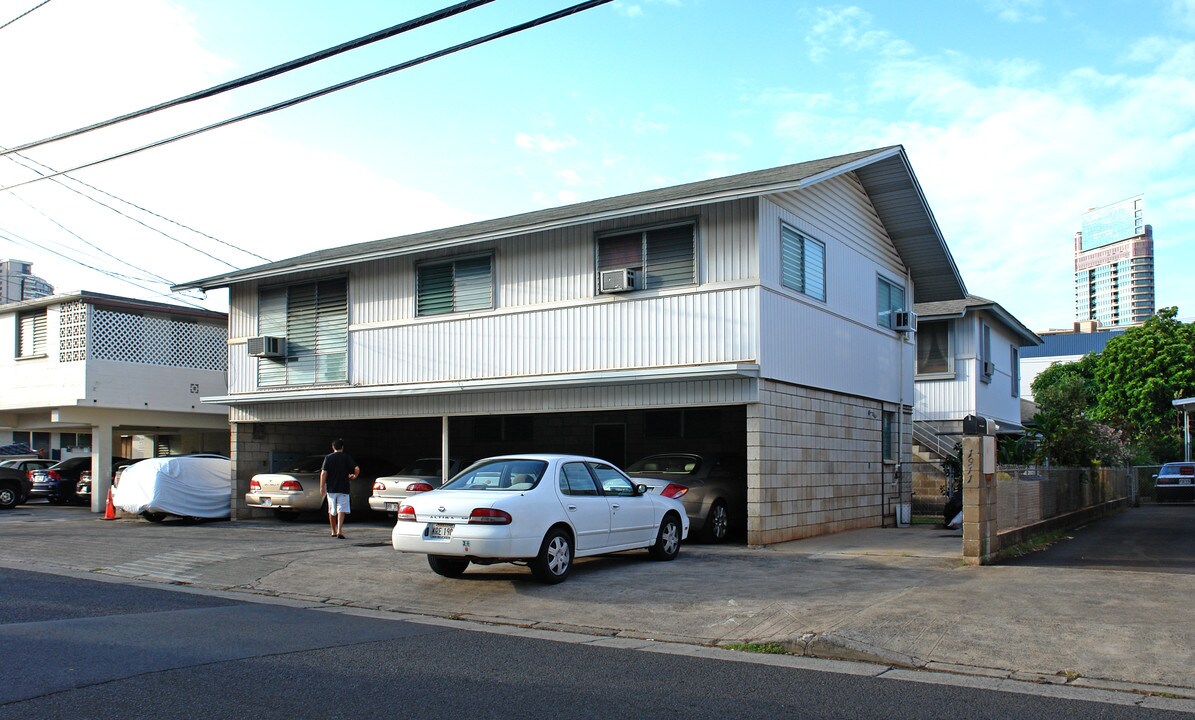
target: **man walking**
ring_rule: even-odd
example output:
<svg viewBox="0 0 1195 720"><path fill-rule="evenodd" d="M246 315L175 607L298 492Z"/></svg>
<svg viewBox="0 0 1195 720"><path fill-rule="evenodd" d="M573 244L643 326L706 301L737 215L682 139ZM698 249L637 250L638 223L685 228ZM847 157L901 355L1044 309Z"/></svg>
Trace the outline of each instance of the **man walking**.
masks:
<svg viewBox="0 0 1195 720"><path fill-rule="evenodd" d="M350 512L350 481L358 477L360 470L353 458L344 452L344 439L336 439L332 444L333 452L325 457L320 474L320 493L327 496L328 511L332 537L344 539L343 526L345 515Z"/></svg>

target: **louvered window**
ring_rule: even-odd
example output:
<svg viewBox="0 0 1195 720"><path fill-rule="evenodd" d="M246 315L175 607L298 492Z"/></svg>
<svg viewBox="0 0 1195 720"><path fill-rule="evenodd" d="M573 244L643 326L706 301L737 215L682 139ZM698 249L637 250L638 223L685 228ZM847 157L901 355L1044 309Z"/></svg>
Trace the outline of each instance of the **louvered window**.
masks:
<svg viewBox="0 0 1195 720"><path fill-rule="evenodd" d="M303 385L347 381L348 314L346 278L339 278L287 286L263 289L259 296L259 334L285 338L285 358L259 358L258 363L258 386Z"/></svg>
<svg viewBox="0 0 1195 720"><path fill-rule="evenodd" d="M42 356L46 354L46 312L43 310L34 312L20 313L18 321L18 332L17 353L18 357L31 357Z"/></svg>
<svg viewBox="0 0 1195 720"><path fill-rule="evenodd" d="M638 274L637 288L652 289L694 284L695 280L695 223L603 236L597 239L597 255L598 271L628 268L636 270Z"/></svg>
<svg viewBox="0 0 1195 720"><path fill-rule="evenodd" d="M493 276L491 255L462 259L449 262L420 265L417 270L417 314L421 316L489 309L493 307Z"/></svg>
<svg viewBox="0 0 1195 720"><path fill-rule="evenodd" d="M781 282L786 287L822 301L826 300L826 268L825 247L823 243L804 236L786 225L781 225Z"/></svg>

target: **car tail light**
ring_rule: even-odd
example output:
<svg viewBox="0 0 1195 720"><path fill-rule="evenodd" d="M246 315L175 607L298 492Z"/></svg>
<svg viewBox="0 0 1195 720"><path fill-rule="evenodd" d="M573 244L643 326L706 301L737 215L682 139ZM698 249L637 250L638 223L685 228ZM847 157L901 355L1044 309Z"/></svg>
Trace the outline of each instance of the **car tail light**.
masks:
<svg viewBox="0 0 1195 720"><path fill-rule="evenodd" d="M661 492L661 496L672 498L681 498L690 490L686 486L674 483L669 483Z"/></svg>
<svg viewBox="0 0 1195 720"><path fill-rule="evenodd" d="M47 470L46 475L47 479L60 480L60 475L57 471L53 470Z"/></svg>
<svg viewBox="0 0 1195 720"><path fill-rule="evenodd" d="M295 480L289 480L283 482L280 487L281 490L286 491L302 491L303 489L301 483Z"/></svg>
<svg viewBox="0 0 1195 720"><path fill-rule="evenodd" d="M397 511L397 521L416 521L416 514L414 508L406 504L402 504Z"/></svg>
<svg viewBox="0 0 1195 720"><path fill-rule="evenodd" d="M375 491L383 491L387 488L384 483L380 481L374 483L372 489Z"/></svg>
<svg viewBox="0 0 1195 720"><path fill-rule="evenodd" d="M261 488L260 482L256 480L251 480L249 484L249 491L255 493L260 492Z"/></svg>
<svg viewBox="0 0 1195 720"><path fill-rule="evenodd" d="M1188 466L1184 465L1179 467L1179 474L1183 476L1195 476L1195 466Z"/></svg>
<svg viewBox="0 0 1195 720"><path fill-rule="evenodd" d="M406 486L406 491L412 493L425 492L433 490L433 487L428 483L420 481L411 483Z"/></svg>
<svg viewBox="0 0 1195 720"><path fill-rule="evenodd" d="M469 519L469 524L482 524L505 525L510 524L512 520L512 516L508 513L501 510L490 508L476 508L471 513Z"/></svg>

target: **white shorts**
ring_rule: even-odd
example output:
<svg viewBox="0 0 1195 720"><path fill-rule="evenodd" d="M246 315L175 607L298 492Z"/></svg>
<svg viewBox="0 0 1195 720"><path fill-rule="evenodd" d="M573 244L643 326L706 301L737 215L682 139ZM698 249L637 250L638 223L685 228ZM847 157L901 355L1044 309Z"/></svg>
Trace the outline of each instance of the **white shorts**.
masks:
<svg viewBox="0 0 1195 720"><path fill-rule="evenodd" d="M328 511L329 515L336 515L340 513L350 514L350 495L346 493L327 493L328 507Z"/></svg>

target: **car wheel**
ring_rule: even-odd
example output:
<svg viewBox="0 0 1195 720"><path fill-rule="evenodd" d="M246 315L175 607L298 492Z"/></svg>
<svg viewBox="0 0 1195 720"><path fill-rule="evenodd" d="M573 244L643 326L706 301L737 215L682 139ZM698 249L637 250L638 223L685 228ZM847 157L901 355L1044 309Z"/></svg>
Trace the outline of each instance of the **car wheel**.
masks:
<svg viewBox="0 0 1195 720"><path fill-rule="evenodd" d="M702 536L705 541L711 543L721 543L726 541L728 536L730 519L727 507L724 501L716 499L702 527Z"/></svg>
<svg viewBox="0 0 1195 720"><path fill-rule="evenodd" d="M542 582L549 584L559 583L566 579L571 569L573 562L573 548L570 535L564 530L560 528L552 528L545 537L538 555L529 564L533 575Z"/></svg>
<svg viewBox="0 0 1195 720"><path fill-rule="evenodd" d="M148 521L154 523L161 523L165 518L168 513L144 511L141 516Z"/></svg>
<svg viewBox="0 0 1195 720"><path fill-rule="evenodd" d="M674 513L669 513L664 518L658 531L656 541L649 549L650 556L656 560L667 561L675 559L679 553L682 531L680 522Z"/></svg>
<svg viewBox="0 0 1195 720"><path fill-rule="evenodd" d="M458 578L464 573L470 563L467 559L461 559L442 556L428 555L428 563L433 572L439 575L450 578Z"/></svg>
<svg viewBox="0 0 1195 720"><path fill-rule="evenodd" d="M297 519L299 515L297 511L282 509L274 509L275 518L281 521L293 521Z"/></svg>
<svg viewBox="0 0 1195 720"><path fill-rule="evenodd" d="M0 488L0 508L5 509L9 509L14 507L19 503L20 499L18 491L10 486L4 486Z"/></svg>

